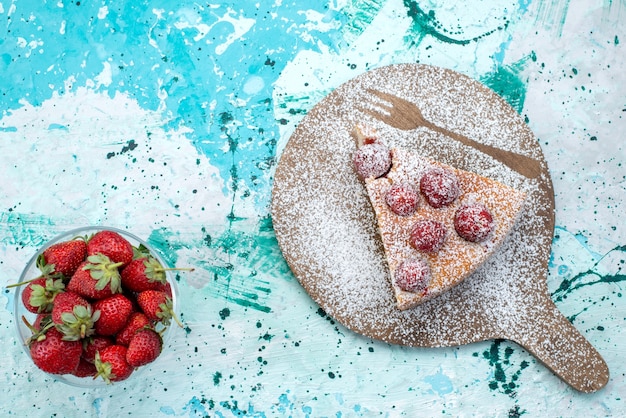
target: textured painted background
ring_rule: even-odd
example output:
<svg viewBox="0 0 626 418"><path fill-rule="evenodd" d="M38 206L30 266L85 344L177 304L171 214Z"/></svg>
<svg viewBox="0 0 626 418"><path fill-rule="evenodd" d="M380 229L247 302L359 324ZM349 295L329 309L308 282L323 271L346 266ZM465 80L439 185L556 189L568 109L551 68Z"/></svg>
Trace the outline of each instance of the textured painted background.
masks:
<svg viewBox="0 0 626 418"><path fill-rule="evenodd" d="M626 61L626 1L514 0L453 2L397 0L280 1L201 3L190 1L0 1L0 285L0 342L3 348L0 416L259 416L498 416L618 416L626 414L624 299L626 236L625 201ZM501 340L447 349L410 349L368 340L347 330L317 309L292 276L277 247L269 211L272 176L282 148L299 121L316 102L341 83L369 69L396 62L420 62L454 69L481 81L496 90L524 116L541 143L554 179L557 223L548 286L558 307L605 357L613 377L601 392L585 396L567 387L517 345ZM16 282L25 263L44 241L69 228L96 223L128 229L161 249L171 264L196 266L196 272L179 277L185 325L159 362L136 379L104 389L88 390L70 387L44 376L28 360L14 335L13 292L4 286Z"/></svg>

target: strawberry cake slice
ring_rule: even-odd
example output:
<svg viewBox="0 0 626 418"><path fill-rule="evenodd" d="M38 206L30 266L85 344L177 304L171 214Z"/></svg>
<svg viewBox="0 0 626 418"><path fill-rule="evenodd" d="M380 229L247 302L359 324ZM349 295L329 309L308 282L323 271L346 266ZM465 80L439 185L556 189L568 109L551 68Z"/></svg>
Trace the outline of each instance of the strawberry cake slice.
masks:
<svg viewBox="0 0 626 418"><path fill-rule="evenodd" d="M438 162L401 148L390 149L372 132L365 134L361 128L354 132L359 147L353 156L354 170L364 183L375 213L391 277L391 282L399 310L410 309L445 292L460 283L479 267L494 253L513 227L524 205L525 193L491 179Z"/></svg>

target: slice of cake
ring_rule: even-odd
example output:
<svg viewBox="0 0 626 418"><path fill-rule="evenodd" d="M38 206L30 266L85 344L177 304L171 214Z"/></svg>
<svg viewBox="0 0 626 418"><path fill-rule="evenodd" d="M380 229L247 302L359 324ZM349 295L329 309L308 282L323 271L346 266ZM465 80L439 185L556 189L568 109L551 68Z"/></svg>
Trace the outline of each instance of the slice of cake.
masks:
<svg viewBox="0 0 626 418"><path fill-rule="evenodd" d="M353 159L356 172L364 182L377 219L379 231L391 275L391 284L396 297L398 309L405 310L418 305L445 292L460 283L489 258L503 241L514 225L524 203L525 194L497 181L423 157L406 149L396 148L390 149L372 133L364 135L362 130L356 130L355 134L359 147Z"/></svg>

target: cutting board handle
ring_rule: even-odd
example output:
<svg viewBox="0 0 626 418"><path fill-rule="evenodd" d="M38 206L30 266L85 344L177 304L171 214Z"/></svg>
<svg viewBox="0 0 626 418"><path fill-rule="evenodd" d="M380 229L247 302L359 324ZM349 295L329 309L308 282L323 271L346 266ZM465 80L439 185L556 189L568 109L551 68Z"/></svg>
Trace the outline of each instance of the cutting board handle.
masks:
<svg viewBox="0 0 626 418"><path fill-rule="evenodd" d="M526 349L565 382L582 393L589 393L597 391L605 386L609 379L609 370L606 363L599 353L557 308L549 297L542 306L535 306L528 314L532 316L533 327L523 327L527 330L533 328L531 333L517 335L511 339Z"/></svg>

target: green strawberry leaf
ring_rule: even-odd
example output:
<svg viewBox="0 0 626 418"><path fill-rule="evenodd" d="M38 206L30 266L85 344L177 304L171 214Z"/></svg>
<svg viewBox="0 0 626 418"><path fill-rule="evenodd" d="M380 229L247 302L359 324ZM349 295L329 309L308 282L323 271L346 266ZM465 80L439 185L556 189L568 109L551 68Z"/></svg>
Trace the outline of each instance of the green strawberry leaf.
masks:
<svg viewBox="0 0 626 418"><path fill-rule="evenodd" d="M166 275L165 270L159 261L153 257L150 256L144 261L145 269L144 273L150 282L166 283Z"/></svg>
<svg viewBox="0 0 626 418"><path fill-rule="evenodd" d="M53 301L56 295L64 290L65 286L62 279L47 278L44 286L37 284L33 284L31 287L32 291L29 300L30 305L37 308L39 312L47 312L51 311Z"/></svg>
<svg viewBox="0 0 626 418"><path fill-rule="evenodd" d="M55 272L55 264L47 264L43 253L37 257L36 267L41 271L41 277L45 277L47 276L57 278L64 278L63 274L59 272Z"/></svg>
<svg viewBox="0 0 626 418"><path fill-rule="evenodd" d="M151 255L150 251L144 244L140 244L137 248L133 246L133 259L137 259L147 257L151 257Z"/></svg>
<svg viewBox="0 0 626 418"><path fill-rule="evenodd" d="M88 263L84 268L85 270L89 270L92 278L97 281L95 286L96 290L103 290L106 286L110 285L113 293L122 293L121 282L121 277L118 267L124 263L113 263L106 255L100 254L95 254L87 258Z"/></svg>
<svg viewBox="0 0 626 418"><path fill-rule="evenodd" d="M108 362L102 362L99 352L96 352L95 357L95 364L97 371L96 377L98 376L102 377L107 384L112 384L111 379L115 379L115 375L112 371L112 364Z"/></svg>
<svg viewBox="0 0 626 418"><path fill-rule="evenodd" d="M57 324L56 327L63 335L62 339L66 341L77 341L89 337L95 333L94 323L99 319L100 313L99 311L92 314L91 306L76 305L71 312L65 312L61 314L61 324Z"/></svg>

